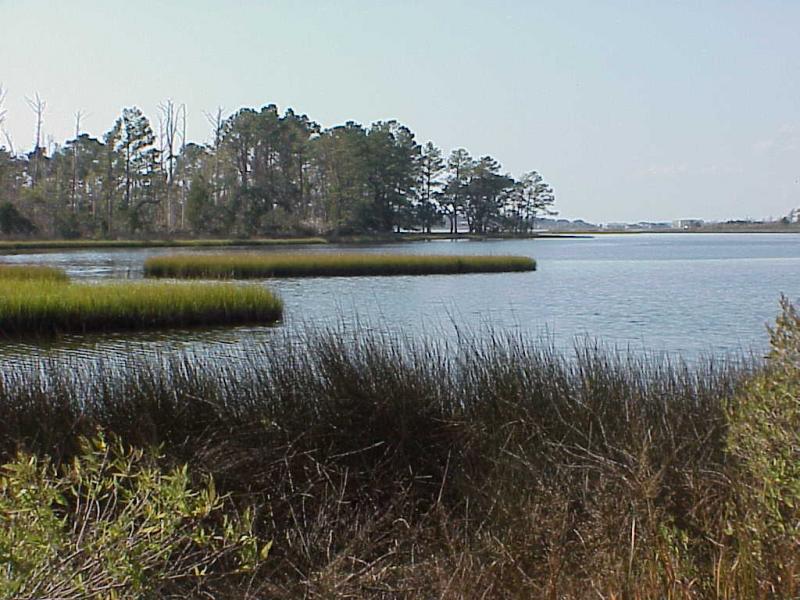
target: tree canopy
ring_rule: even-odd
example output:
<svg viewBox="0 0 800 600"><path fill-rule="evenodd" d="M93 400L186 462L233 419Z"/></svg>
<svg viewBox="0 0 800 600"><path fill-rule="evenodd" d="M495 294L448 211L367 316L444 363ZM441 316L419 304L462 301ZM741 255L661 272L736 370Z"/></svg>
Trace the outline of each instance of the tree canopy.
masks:
<svg viewBox="0 0 800 600"><path fill-rule="evenodd" d="M443 226L457 234L461 222L471 232L530 232L535 226L537 214L553 214L554 191L535 170L515 178L492 156L474 158L462 147L446 156L433 142L420 143L410 128L394 120L376 122L368 126L351 121L327 129L289 108L281 113L275 105L241 109L224 119L221 110L212 119L212 143L189 143L179 126L186 108L166 101L155 125L138 107L125 108L110 129L98 139L80 131L63 145L37 146L25 155L0 146L0 204L3 208L0 233L7 235L42 235L50 237L115 237L135 235L215 235L240 236L306 234L388 233L399 231L430 231Z"/></svg>

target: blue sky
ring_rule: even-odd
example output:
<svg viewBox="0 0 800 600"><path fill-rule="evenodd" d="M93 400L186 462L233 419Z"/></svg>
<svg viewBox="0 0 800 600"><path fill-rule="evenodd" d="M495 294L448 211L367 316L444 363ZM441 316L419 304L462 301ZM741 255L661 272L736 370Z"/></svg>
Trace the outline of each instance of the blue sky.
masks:
<svg viewBox="0 0 800 600"><path fill-rule="evenodd" d="M60 142L73 135L75 110L86 111L85 130L101 136L125 106L138 105L155 121L158 103L167 98L187 104L189 138L200 142L210 138L204 111L273 104L305 113L323 125L396 118L414 130L421 142L432 139L446 151L463 146L476 155L492 154L513 174L536 168L554 185L562 216L602 222L697 217L711 219L781 216L800 203L800 2L775 0L682 2L652 1L555 1L551 2L444 0L347 1L179 1L0 0L0 81L8 89L6 126L18 150L33 144L33 116L23 98L38 92L47 102L44 131Z"/></svg>

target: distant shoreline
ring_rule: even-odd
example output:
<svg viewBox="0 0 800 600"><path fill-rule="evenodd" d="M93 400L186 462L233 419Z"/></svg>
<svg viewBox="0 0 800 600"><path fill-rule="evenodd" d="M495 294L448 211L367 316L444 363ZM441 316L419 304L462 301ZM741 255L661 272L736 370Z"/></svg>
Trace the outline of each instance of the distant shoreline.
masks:
<svg viewBox="0 0 800 600"><path fill-rule="evenodd" d="M581 237L590 237L590 235L570 232L559 233L558 232L537 234L495 234L405 233L386 235L371 235L285 238L219 239L165 239L143 240L91 240L87 239L65 240L61 239L41 240L0 240L0 253L34 250L128 249L139 248L215 248L238 247L268 247L302 245L399 243L421 241L452 240L478 241L500 239L574 238Z"/></svg>
<svg viewBox="0 0 800 600"><path fill-rule="evenodd" d="M237 247L268 247L302 245L348 244L384 244L429 241L481 241L535 239L585 239L597 236L611 235L668 234L726 234L737 233L760 234L777 234L800 233L800 225L783 226L737 226L731 227L719 226L685 229L612 229L539 232L524 234L485 233L481 234L467 233L450 234L445 232L423 233L405 233L381 235L237 239L231 238L209 239L102 240L79 239L75 240L52 239L48 240L0 240L0 254L36 250L126 249L143 248L214 248Z"/></svg>

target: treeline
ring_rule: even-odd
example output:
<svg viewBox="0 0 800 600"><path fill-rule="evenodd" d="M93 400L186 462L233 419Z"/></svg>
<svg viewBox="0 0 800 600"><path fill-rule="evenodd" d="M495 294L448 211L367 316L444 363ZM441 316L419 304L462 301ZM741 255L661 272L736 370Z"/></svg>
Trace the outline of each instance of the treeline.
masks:
<svg viewBox="0 0 800 600"><path fill-rule="evenodd" d="M209 116L213 141L207 144L190 143L185 136L185 108L170 101L161 104L156 124L137 108L127 108L100 139L76 129L76 138L47 149L39 142L43 105L36 97L37 141L31 153L15 153L9 139L0 149L0 233L12 236L32 235L63 238L162 235L257 236L262 235L387 233L403 230L429 231L441 225L456 233L462 228L474 233L503 232L525 233L534 228L537 215L552 214L553 190L535 170L514 179L492 156L476 158L459 148L446 157L434 143L420 144L411 129L395 121L379 121L368 127L352 122L326 129L288 108L282 115L275 105L242 109L224 119L221 111Z"/></svg>

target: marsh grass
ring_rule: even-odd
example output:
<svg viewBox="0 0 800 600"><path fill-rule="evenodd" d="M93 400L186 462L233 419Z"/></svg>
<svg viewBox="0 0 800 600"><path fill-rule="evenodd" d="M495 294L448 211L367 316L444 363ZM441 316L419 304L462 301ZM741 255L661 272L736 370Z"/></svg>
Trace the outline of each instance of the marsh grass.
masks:
<svg viewBox="0 0 800 600"><path fill-rule="evenodd" d="M416 275L439 274L482 273L535 270L536 264L532 258L516 256L457 256L435 255L328 253L300 254L275 254L172 255L148 258L145 262L145 275L152 277L202 278L251 278L274 277L339 276Z"/></svg>
<svg viewBox="0 0 800 600"><path fill-rule="evenodd" d="M302 238L265 238L243 239L198 239L176 240L89 240L85 239L71 240L36 240L0 241L0 251L64 249L130 248L187 247L251 247L290 245L323 244L328 242L323 238L315 237L306 237Z"/></svg>
<svg viewBox="0 0 800 600"><path fill-rule="evenodd" d="M136 360L130 365L84 373L55 365L34 372L9 365L0 377L0 453L9 458L18 448L45 455L62 464L79 451L79 437L104 429L136 448L160 447L167 466L186 463L199 482L211 475L220 493L231 493L230 512L253 508L253 530L260 543L273 542L269 560L247 580L221 576L225 583L202 591L212 597L329 598L585 598L589 589L597 597L653 598L758 597L788 597L787 569L770 568L772 544L763 543L758 558L746 552L747 523L731 535L728 527L746 514L737 508L740 474L729 453L730 410L759 369L747 362L705 362L691 366L649 357L633 357L586 345L569 358L520 338L497 336L487 341L464 342L457 348L366 334L337 331L260 346L244 362L212 363L193 356Z"/></svg>
<svg viewBox="0 0 800 600"><path fill-rule="evenodd" d="M0 285L9 285L9 280L14 281L67 282L69 278L63 270L51 267L36 265L20 265L0 264Z"/></svg>
<svg viewBox="0 0 800 600"><path fill-rule="evenodd" d="M271 323L280 319L282 314L282 302L269 291L259 286L220 284L189 284L138 282L91 284L75 284L43 279L0 280L0 334L9 336L30 335L49 335L63 333L136 329L253 323Z"/></svg>

